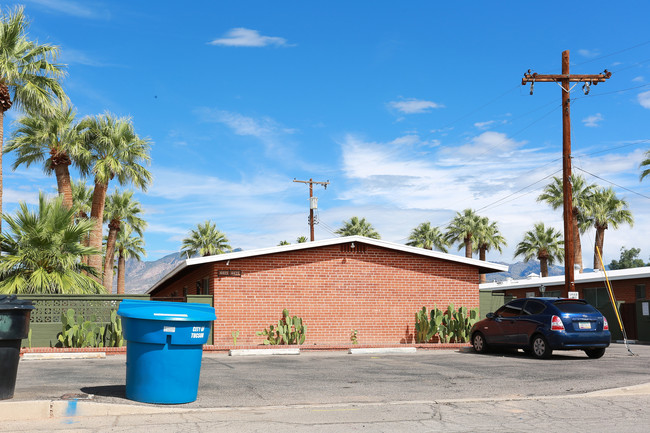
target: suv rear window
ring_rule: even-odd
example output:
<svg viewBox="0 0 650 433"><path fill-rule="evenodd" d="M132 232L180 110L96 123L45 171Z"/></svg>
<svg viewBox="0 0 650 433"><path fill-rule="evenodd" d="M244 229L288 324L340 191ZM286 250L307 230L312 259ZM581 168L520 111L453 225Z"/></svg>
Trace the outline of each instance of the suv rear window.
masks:
<svg viewBox="0 0 650 433"><path fill-rule="evenodd" d="M578 301L560 300L553 303L561 312L568 313L591 313L598 312L594 307L587 303Z"/></svg>

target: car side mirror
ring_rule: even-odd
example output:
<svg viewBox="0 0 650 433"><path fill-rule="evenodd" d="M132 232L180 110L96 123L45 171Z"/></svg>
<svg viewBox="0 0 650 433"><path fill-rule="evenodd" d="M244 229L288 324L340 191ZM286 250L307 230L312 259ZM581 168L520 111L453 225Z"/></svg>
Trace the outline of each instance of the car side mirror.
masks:
<svg viewBox="0 0 650 433"><path fill-rule="evenodd" d="M488 313L487 312L486 318L489 319L493 319L497 316L492 312Z"/></svg>

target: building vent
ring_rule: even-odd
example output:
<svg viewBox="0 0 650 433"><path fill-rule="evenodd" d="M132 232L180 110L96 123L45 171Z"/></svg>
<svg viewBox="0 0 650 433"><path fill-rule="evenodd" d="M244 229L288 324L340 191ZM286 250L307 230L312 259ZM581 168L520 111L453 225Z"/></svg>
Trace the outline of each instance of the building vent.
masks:
<svg viewBox="0 0 650 433"><path fill-rule="evenodd" d="M353 243L343 244L341 246L341 252L352 253L365 253L366 251L366 245L358 243L352 242Z"/></svg>

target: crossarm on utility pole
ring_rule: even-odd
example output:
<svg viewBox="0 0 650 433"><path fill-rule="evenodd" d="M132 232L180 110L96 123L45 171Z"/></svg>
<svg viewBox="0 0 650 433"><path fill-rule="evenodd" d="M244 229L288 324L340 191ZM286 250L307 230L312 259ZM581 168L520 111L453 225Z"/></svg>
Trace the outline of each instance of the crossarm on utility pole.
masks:
<svg viewBox="0 0 650 433"><path fill-rule="evenodd" d="M321 185L326 189L330 182L329 181L321 182L310 179L307 181L297 180L294 178L293 182L298 183L304 183L309 185L310 209L309 223L310 227L310 241L315 241L314 230L314 214L313 210L311 206L311 199L313 196L313 184Z"/></svg>

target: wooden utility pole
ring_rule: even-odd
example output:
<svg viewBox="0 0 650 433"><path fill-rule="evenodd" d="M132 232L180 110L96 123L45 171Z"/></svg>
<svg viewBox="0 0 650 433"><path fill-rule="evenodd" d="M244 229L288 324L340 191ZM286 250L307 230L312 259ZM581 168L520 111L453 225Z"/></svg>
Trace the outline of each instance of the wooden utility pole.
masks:
<svg viewBox="0 0 650 433"><path fill-rule="evenodd" d="M572 186L570 182L571 170L571 144L570 101L571 82L584 82L583 88L585 95L589 93L590 84L596 85L611 77L611 73L606 70L600 74L578 74L570 75L569 50L562 52L562 74L558 75L542 74L527 72L522 80L522 85L531 84L531 96L535 82L555 82L559 84L562 90L562 113L563 135L563 200L565 271L565 292L575 291L574 274L574 265L575 261L573 223L574 217L572 199ZM579 232L574 234L579 237Z"/></svg>
<svg viewBox="0 0 650 433"><path fill-rule="evenodd" d="M312 201L313 197L313 184L323 185L326 190L329 181L321 182L313 181L310 177L309 181L305 181L297 180L294 177L294 182L300 183L304 183L309 184L310 209L309 221L310 229L310 241L315 241L314 232L314 209L315 207Z"/></svg>

